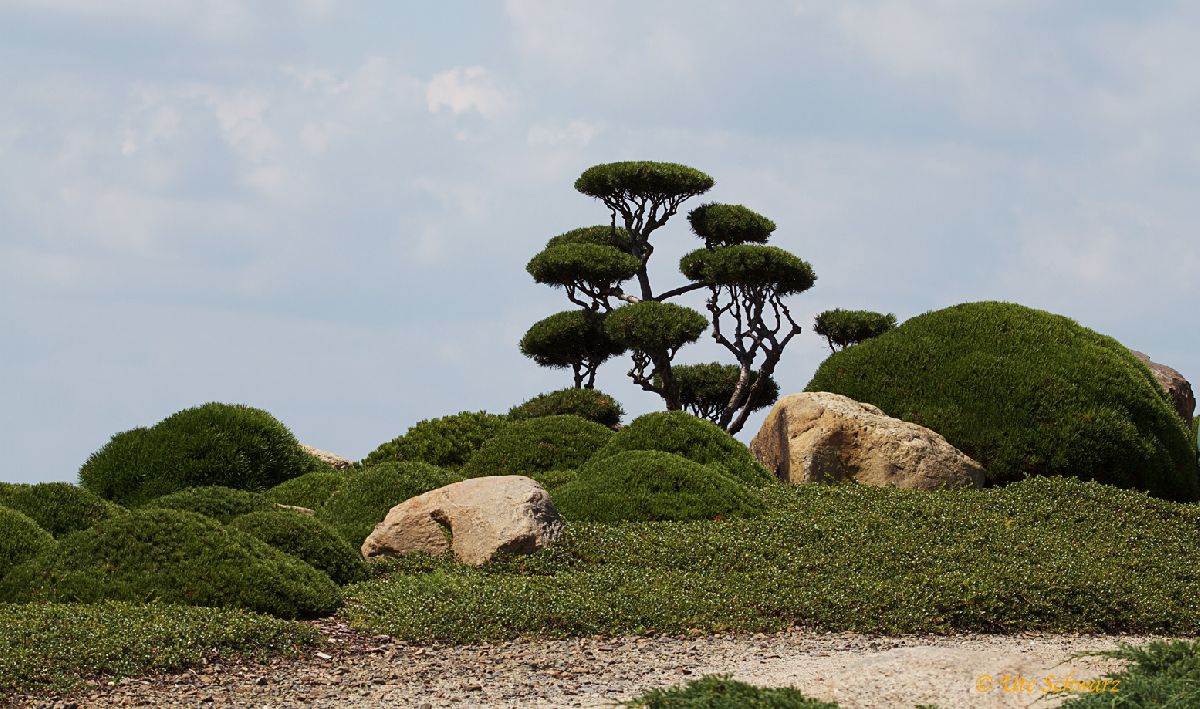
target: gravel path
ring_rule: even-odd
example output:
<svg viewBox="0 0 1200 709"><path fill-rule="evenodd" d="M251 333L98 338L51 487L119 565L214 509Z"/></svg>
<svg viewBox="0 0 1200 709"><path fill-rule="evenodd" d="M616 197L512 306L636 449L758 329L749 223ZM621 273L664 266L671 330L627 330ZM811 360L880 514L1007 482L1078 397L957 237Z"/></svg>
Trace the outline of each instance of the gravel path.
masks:
<svg viewBox="0 0 1200 709"><path fill-rule="evenodd" d="M354 633L341 624L325 623L319 625L332 643L327 652L312 651L302 659L277 659L268 664L220 663L182 674L93 684L86 694L56 701L30 701L29 706L51 707L156 706L232 707L603 707L631 697L644 688L676 685L706 674L726 674L762 686L796 686L809 696L838 702L844 707L911 707L928 703L941 707L1054 707L1060 700L1041 691L1047 678L1081 680L1100 676L1120 666L1114 661L1099 657L1071 658L1072 653L1115 648L1119 640L1136 645L1152 638L1128 636L986 635L886 637L797 631L768 635L594 638L566 640L526 640L475 646L418 645ZM1026 678L1029 691L1005 691L1004 676ZM996 684L988 693L975 689L985 674Z"/></svg>

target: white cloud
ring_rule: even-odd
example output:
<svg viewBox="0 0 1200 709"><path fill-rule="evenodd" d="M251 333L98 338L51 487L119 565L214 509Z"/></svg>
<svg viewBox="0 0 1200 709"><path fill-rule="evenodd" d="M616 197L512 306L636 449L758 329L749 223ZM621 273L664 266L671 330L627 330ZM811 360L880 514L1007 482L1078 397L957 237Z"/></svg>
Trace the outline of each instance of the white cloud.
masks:
<svg viewBox="0 0 1200 709"><path fill-rule="evenodd" d="M603 125L598 122L594 122L581 119L576 119L565 123L549 121L536 123L529 128L527 135L527 143L534 146L545 146L550 147L567 146L580 147L588 145L603 129Z"/></svg>
<svg viewBox="0 0 1200 709"><path fill-rule="evenodd" d="M430 112L435 113L444 108L456 115L473 110L488 119L496 118L508 112L513 107L513 101L492 82L486 69L478 66L451 69L435 74L429 82L426 92L427 105Z"/></svg>

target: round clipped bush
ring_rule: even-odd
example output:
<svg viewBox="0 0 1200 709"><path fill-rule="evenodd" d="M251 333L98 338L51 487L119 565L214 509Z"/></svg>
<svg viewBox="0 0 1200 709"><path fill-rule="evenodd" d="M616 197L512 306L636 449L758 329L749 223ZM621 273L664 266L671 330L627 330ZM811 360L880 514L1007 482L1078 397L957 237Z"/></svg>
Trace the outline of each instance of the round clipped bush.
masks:
<svg viewBox="0 0 1200 709"><path fill-rule="evenodd" d="M316 512L317 518L327 523L355 548L359 548L377 524L381 522L392 507L420 494L460 481L462 477L454 472L425 463L411 462L380 463L366 468L351 476Z"/></svg>
<svg viewBox="0 0 1200 709"><path fill-rule="evenodd" d="M102 520L123 513L124 509L78 486L63 482L50 482L31 485L13 485L0 487L0 506L8 507L24 513L56 538L72 532L88 528Z"/></svg>
<svg viewBox="0 0 1200 709"><path fill-rule="evenodd" d="M745 484L758 486L771 482L775 478L755 460L747 447L711 422L682 411L648 413L639 417L612 437L610 441L594 455L597 459L612 456L625 451L638 450L660 451L676 454L702 465L721 464L730 476Z"/></svg>
<svg viewBox="0 0 1200 709"><path fill-rule="evenodd" d="M80 480L84 487L103 497L125 505L132 505L188 487L214 485L257 491L265 490L285 480L324 467L319 461L305 452L288 429L266 411L246 406L211 403L176 412L149 429L136 429L118 435L90 457L80 470Z"/></svg>
<svg viewBox="0 0 1200 709"><path fill-rule="evenodd" d="M597 225L597 226L577 228L551 238L546 244L546 248L572 244L587 244L608 246L626 250L630 241L630 235L626 229L609 225Z"/></svg>
<svg viewBox="0 0 1200 709"><path fill-rule="evenodd" d="M236 517L252 512L276 510L278 506L264 495L218 486L203 486L189 488L154 499L144 504L143 509L167 509L187 511L210 517L222 523L228 523Z"/></svg>
<svg viewBox="0 0 1200 709"><path fill-rule="evenodd" d="M835 392L880 407L886 414L931 428L985 467L990 484L1009 483L1030 475L1072 476L1145 491L1158 497L1195 501L1200 495L1195 456L1188 443L1186 427L1149 371L1121 344L1061 316L1010 303L982 302L964 304L921 315L886 333L831 355L819 368L806 390Z"/></svg>
<svg viewBox="0 0 1200 709"><path fill-rule="evenodd" d="M815 284L816 277L811 265L787 251L777 247L760 245L736 245L709 249L699 249L684 256L680 262L680 271L687 278L713 286L733 286L743 288L768 288L780 296L796 294L806 291Z"/></svg>
<svg viewBox="0 0 1200 709"><path fill-rule="evenodd" d="M685 410L699 417L716 423L733 394L740 376L740 369L737 365L715 363L676 365L671 368L679 389L680 400ZM779 398L779 386L773 377L769 377L750 403L750 410L754 411L771 405ZM760 373L751 370L748 384L753 387ZM654 384L661 387L661 378L655 374Z"/></svg>
<svg viewBox="0 0 1200 709"><path fill-rule="evenodd" d="M515 422L483 446L461 470L465 478L506 475L523 475L541 481L544 472L577 468L587 460L614 435L610 428L574 415L554 415Z"/></svg>
<svg viewBox="0 0 1200 709"><path fill-rule="evenodd" d="M696 169L676 163L645 161L627 161L595 165L584 171L574 184L576 190L583 194L601 199L613 199L624 194L651 194L666 198L682 199L704 193L714 185L712 177Z"/></svg>
<svg viewBox="0 0 1200 709"><path fill-rule="evenodd" d="M702 465L675 454L650 450L632 450L593 460L584 465L575 481L565 484L555 492L555 505L567 520L603 522L636 521L690 520L751 516L762 512L762 505L745 486L728 475L721 464Z"/></svg>
<svg viewBox="0 0 1200 709"><path fill-rule="evenodd" d="M539 395L511 409L508 416L511 421L519 421L555 415L575 415L611 428L619 424L624 411L618 402L610 396L594 389L569 388Z"/></svg>
<svg viewBox="0 0 1200 709"><path fill-rule="evenodd" d="M286 618L309 618L330 615L341 601L338 587L323 572L244 533L198 514L176 510L136 510L100 522L91 528L65 537L55 546L12 569L0 583L0 601L89 603L104 600L165 603L215 607L237 607Z"/></svg>
<svg viewBox="0 0 1200 709"><path fill-rule="evenodd" d="M364 579L366 575L366 563L357 550L328 525L311 516L293 511L277 509L272 511L254 512L235 518L230 525L278 549L307 563L328 575L335 583L342 585Z"/></svg>
<svg viewBox="0 0 1200 709"><path fill-rule="evenodd" d="M53 547L55 542L51 534L42 528L31 518L19 511L5 507L0 507L0 579L4 578L11 569L25 561Z"/></svg>
<svg viewBox="0 0 1200 709"><path fill-rule="evenodd" d="M526 269L536 282L557 287L568 286L582 281L611 288L637 274L640 264L638 259L616 247L592 243L578 242L560 244L548 247L536 255L528 262Z"/></svg>
<svg viewBox="0 0 1200 709"><path fill-rule="evenodd" d="M487 441L507 425L506 417L481 411L475 412L464 411L454 415L420 421L409 429L405 434L380 446L363 460L362 466L370 466L386 462L414 461L451 469L459 468Z"/></svg>
<svg viewBox="0 0 1200 709"><path fill-rule="evenodd" d="M674 304L647 300L618 308L605 317L604 330L609 337L628 348L651 353L673 351L686 344L696 341L708 325L708 319L695 310Z"/></svg>
<svg viewBox="0 0 1200 709"><path fill-rule="evenodd" d="M266 498L278 504L302 507L315 510L323 504L342 484L349 477L344 473L321 471L315 471L285 481L263 493Z"/></svg>
<svg viewBox="0 0 1200 709"><path fill-rule="evenodd" d="M688 215L688 220L694 233L704 239L707 247L726 246L748 243L765 243L777 226L773 221L741 205L709 203L693 209Z"/></svg>
<svg viewBox="0 0 1200 709"><path fill-rule="evenodd" d="M896 317L892 314L885 314L872 311L835 309L822 312L815 317L814 329L817 334L826 338L831 351L850 346L880 335L896 327Z"/></svg>
<svg viewBox="0 0 1200 709"><path fill-rule="evenodd" d="M573 310L557 313L534 323L520 340L519 347L522 354L534 360L538 365L553 368L577 367L583 364L597 366L607 360L624 352L626 347L612 339L604 330L604 315L582 310Z"/></svg>

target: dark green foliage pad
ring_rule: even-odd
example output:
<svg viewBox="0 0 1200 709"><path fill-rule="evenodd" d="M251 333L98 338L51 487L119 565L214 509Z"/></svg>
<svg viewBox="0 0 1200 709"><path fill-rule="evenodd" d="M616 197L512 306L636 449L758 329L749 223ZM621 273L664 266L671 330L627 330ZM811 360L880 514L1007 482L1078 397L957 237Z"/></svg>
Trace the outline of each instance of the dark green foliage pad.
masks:
<svg viewBox="0 0 1200 709"><path fill-rule="evenodd" d="M686 410L701 418L715 422L730 400L740 376L740 368L736 365L715 363L674 365L672 371L679 388L681 402ZM750 410L754 411L771 405L779 398L779 386L773 377L769 377L750 404ZM750 371L748 385L752 387L758 378L758 372ZM661 386L661 380L656 374L654 380L655 386Z"/></svg>
<svg viewBox="0 0 1200 709"><path fill-rule="evenodd" d="M51 534L42 528L32 519L19 511L0 506L0 580L4 577L12 568L25 561L54 546L55 542Z"/></svg>
<svg viewBox="0 0 1200 709"><path fill-rule="evenodd" d="M248 513L231 521L232 526L326 573L335 583L342 585L360 580L365 577L366 565L359 552L328 525L306 514L288 510L275 510Z"/></svg>
<svg viewBox="0 0 1200 709"><path fill-rule="evenodd" d="M391 508L413 497L458 481L462 479L457 473L422 462L402 462L382 463L368 467L352 475L317 511L317 518L327 523L355 548L359 548L378 523L382 522Z"/></svg>
<svg viewBox="0 0 1200 709"><path fill-rule="evenodd" d="M989 483L1010 483L1028 475L1073 476L1141 490L1166 499L1195 500L1200 496L1195 453L1188 443L1187 432L1166 395L1143 365L1119 342L1080 326L1068 318L1010 303L986 302L959 305L913 318L892 331L830 356L819 368L806 390L835 392L880 407L886 414L931 428L986 468Z"/></svg>
<svg viewBox="0 0 1200 709"><path fill-rule="evenodd" d="M765 243L777 226L773 221L741 205L709 203L696 208L687 215L694 233L704 239L708 247L737 245L747 243Z"/></svg>
<svg viewBox="0 0 1200 709"><path fill-rule="evenodd" d="M102 498L83 488L63 482L50 482L31 485L8 485L0 488L0 506L8 507L25 513L41 527L57 538L74 531L88 528L100 521L124 512L123 508Z"/></svg>
<svg viewBox="0 0 1200 709"><path fill-rule="evenodd" d="M814 329L817 334L827 339L832 350L835 346L844 348L878 336L896 327L896 319L894 315L862 310L853 310L835 309L820 313L816 318Z"/></svg>
<svg viewBox="0 0 1200 709"><path fill-rule="evenodd" d="M584 171L575 183L575 189L583 194L601 199L645 196L665 200L684 198L704 193L712 187L714 182L710 176L696 169L676 163L645 161L629 161L596 165Z"/></svg>
<svg viewBox="0 0 1200 709"><path fill-rule="evenodd" d="M682 686L673 687L665 690L655 689L631 700L624 705L633 708L656 709L837 709L838 705L805 697L800 691L792 688L763 688L720 676L707 676Z"/></svg>
<svg viewBox="0 0 1200 709"><path fill-rule="evenodd" d="M238 516L253 512L278 510L277 505L264 495L218 486L205 486L184 489L147 502L141 509L168 509L192 512L210 517L222 523L228 523Z"/></svg>
<svg viewBox="0 0 1200 709"><path fill-rule="evenodd" d="M518 421L554 415L575 415L611 428L618 424L624 412L621 406L614 398L595 389L569 388L539 395L513 408L508 414L510 421Z"/></svg>
<svg viewBox="0 0 1200 709"><path fill-rule="evenodd" d="M386 462L413 461L453 469L461 467L479 448L482 444L504 428L507 422L504 416L480 411L474 412L464 411L457 414L421 421L414 425L403 435L380 446L363 460L363 466L370 466Z"/></svg>
<svg viewBox="0 0 1200 709"><path fill-rule="evenodd" d="M543 472L578 468L613 437L613 432L607 427L574 415L554 415L514 423L483 446L461 471L466 478L505 475L524 475L540 481Z"/></svg>
<svg viewBox="0 0 1200 709"><path fill-rule="evenodd" d="M265 492L264 496L273 502L280 504L300 507L316 510L347 480L348 473L316 471L283 482Z"/></svg>
<svg viewBox="0 0 1200 709"><path fill-rule="evenodd" d="M673 351L684 345L695 341L708 326L708 320L696 310L675 304L652 301L642 301L618 308L608 315L604 323L605 332L615 341L631 349L652 353Z"/></svg>
<svg viewBox="0 0 1200 709"><path fill-rule="evenodd" d="M687 278L713 286L730 286L745 289L762 288L769 289L779 296L793 295L806 291L815 284L816 276L810 264L778 247L758 245L738 245L710 249L706 248L694 251L684 256L680 262L680 271Z"/></svg>

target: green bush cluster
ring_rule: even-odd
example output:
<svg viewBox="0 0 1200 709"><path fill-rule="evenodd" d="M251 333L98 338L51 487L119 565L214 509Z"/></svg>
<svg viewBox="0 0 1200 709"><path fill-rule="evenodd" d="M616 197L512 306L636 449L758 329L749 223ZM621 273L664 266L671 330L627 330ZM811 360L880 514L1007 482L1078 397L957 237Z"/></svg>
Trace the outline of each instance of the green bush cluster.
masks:
<svg viewBox="0 0 1200 709"><path fill-rule="evenodd" d="M673 453L703 465L716 463L722 465L730 476L747 485L758 486L774 481L774 477L754 459L747 447L714 424L686 412L651 412L639 417L616 434L595 454L595 458L604 458L624 451L639 450L653 450Z"/></svg>
<svg viewBox="0 0 1200 709"><path fill-rule="evenodd" d="M412 461L384 463L370 466L350 476L316 512L317 517L328 524L355 548L359 548L378 523L382 522L391 508L410 498L461 480L460 476L454 472L425 463Z"/></svg>
<svg viewBox="0 0 1200 709"><path fill-rule="evenodd" d="M386 462L414 461L451 469L460 468L482 445L505 427L507 423L506 417L481 411L475 412L464 411L454 415L420 421L409 429L405 434L380 446L361 462L364 467Z"/></svg>
<svg viewBox="0 0 1200 709"><path fill-rule="evenodd" d="M278 510L278 506L264 495L220 486L204 486L184 489L152 500L143 505L142 509L171 509L197 513L217 520L222 523L228 523L238 516L253 512Z"/></svg>
<svg viewBox="0 0 1200 709"><path fill-rule="evenodd" d="M4 578L11 569L55 545L53 537L28 516L16 510L0 506L0 579Z"/></svg>
<svg viewBox="0 0 1200 709"><path fill-rule="evenodd" d="M835 309L822 312L815 317L814 329L817 334L826 338L831 351L850 346L880 335L896 327L896 319L894 315L862 310L853 310Z"/></svg>
<svg viewBox="0 0 1200 709"><path fill-rule="evenodd" d="M730 401L740 378L740 367L736 365L715 363L676 365L671 368L679 388L681 404L689 413L715 423ZM773 377L769 376L749 404L752 412L772 405L779 397L779 385ZM748 384L752 387L759 377L759 372L751 371ZM661 379L657 374L654 379L655 386L661 386Z"/></svg>
<svg viewBox="0 0 1200 709"><path fill-rule="evenodd" d="M1130 662L1125 668L1106 677L1116 682L1101 689L1116 688L1115 692L1099 691L1083 692L1077 689L1076 694L1061 705L1070 709L1103 709L1115 707L1152 707L1182 709L1200 706L1200 640L1174 640L1170 641L1153 641L1142 647L1121 646L1118 650L1099 654Z"/></svg>
<svg viewBox="0 0 1200 709"><path fill-rule="evenodd" d="M1008 483L1030 475L1077 476L1178 500L1196 500L1200 495L1195 450L1188 446L1187 432L1165 393L1127 348L1064 317L1010 303L968 303L922 315L885 334L831 355L819 368L806 390L835 392L880 407L886 414L931 428L985 467L990 484Z"/></svg>
<svg viewBox="0 0 1200 709"><path fill-rule="evenodd" d="M175 509L137 510L99 522L92 528L66 536L56 545L10 570L0 583L0 602L94 602L106 599L137 602L158 601L175 604L217 607L236 607L286 618L320 617L332 613L341 601L337 586L324 573L244 533L201 515Z"/></svg>
<svg viewBox="0 0 1200 709"><path fill-rule="evenodd" d="M0 488L0 506L17 510L27 515L41 527L57 538L74 531L85 529L102 520L124 512L123 508L102 498L83 488L63 482L49 482L30 485L5 485Z"/></svg>
<svg viewBox="0 0 1200 709"><path fill-rule="evenodd" d="M508 414L509 421L518 421L555 415L575 415L611 428L618 425L624 412L621 406L614 398L595 389L575 388L568 388L539 395L511 409Z"/></svg>
<svg viewBox="0 0 1200 709"><path fill-rule="evenodd" d="M552 471L578 468L613 437L613 432L607 427L574 415L555 415L520 421L510 425L482 446L463 468L462 473L465 478L508 475L524 475L540 481L543 474Z"/></svg>
<svg viewBox="0 0 1200 709"><path fill-rule="evenodd" d="M328 525L311 516L293 511L277 509L270 511L251 512L232 520L231 526L309 564L329 576L336 584L343 585L360 580L366 576L366 564L357 550Z"/></svg>
<svg viewBox="0 0 1200 709"><path fill-rule="evenodd" d="M687 217L694 233L705 240L707 248L738 245L748 243L766 243L777 226L773 221L741 205L707 203L692 210Z"/></svg>
<svg viewBox="0 0 1200 709"><path fill-rule="evenodd" d="M625 703L624 706L634 709L837 709L838 705L806 697L800 691L793 688L764 688L733 680L727 676L706 676L681 686L664 689L653 689Z"/></svg>
<svg viewBox="0 0 1200 709"><path fill-rule="evenodd" d="M19 694L40 695L75 690L87 679L102 677L118 678L160 672L170 673L198 667L214 659L232 660L243 657L261 660L274 653L294 654L302 647L318 644L319 632L305 624L277 619L235 609L218 609L106 601L93 604L36 604L0 605L0 705Z"/></svg>
<svg viewBox="0 0 1200 709"><path fill-rule="evenodd" d="M130 506L189 487L213 485L256 491L265 490L285 480L326 466L304 451L289 430L266 411L240 405L210 403L177 412L150 428L139 428L117 434L102 448L90 456L79 472L81 485L104 498Z"/></svg>
<svg viewBox="0 0 1200 709"><path fill-rule="evenodd" d="M314 510L320 507L347 480L347 474L338 472L315 471L285 481L263 493L266 498L278 504L301 507Z"/></svg>
<svg viewBox="0 0 1200 709"><path fill-rule="evenodd" d="M559 511L567 520L602 522L718 519L737 516L752 516L761 512L761 503L739 482L728 476L721 464L701 465L678 455L659 451L631 450L592 460L581 468L575 481L566 484L555 491L554 500Z"/></svg>

